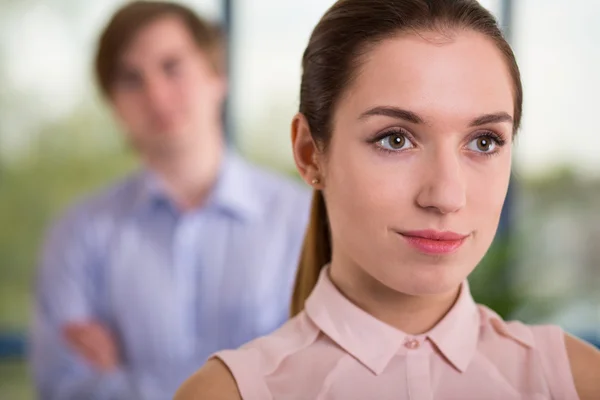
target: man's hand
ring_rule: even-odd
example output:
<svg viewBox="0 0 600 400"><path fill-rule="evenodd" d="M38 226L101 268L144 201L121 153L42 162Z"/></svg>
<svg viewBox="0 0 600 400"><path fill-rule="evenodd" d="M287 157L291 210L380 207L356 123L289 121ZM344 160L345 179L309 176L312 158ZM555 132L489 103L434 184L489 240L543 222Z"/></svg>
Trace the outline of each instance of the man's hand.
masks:
<svg viewBox="0 0 600 400"><path fill-rule="evenodd" d="M111 332L99 323L94 321L88 321L86 322L70 323L65 326L63 333L69 344L92 365L103 372L109 372L117 368L119 364L119 356L116 342Z"/></svg>

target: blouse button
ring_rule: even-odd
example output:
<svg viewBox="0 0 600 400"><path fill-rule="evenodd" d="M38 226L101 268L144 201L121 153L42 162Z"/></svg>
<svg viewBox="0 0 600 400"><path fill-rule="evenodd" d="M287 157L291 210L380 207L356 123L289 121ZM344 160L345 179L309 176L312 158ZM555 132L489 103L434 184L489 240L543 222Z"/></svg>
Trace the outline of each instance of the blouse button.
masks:
<svg viewBox="0 0 600 400"><path fill-rule="evenodd" d="M416 349L420 347L420 344L418 340L413 338L411 339L407 338L404 344L404 346L408 349L412 350Z"/></svg>

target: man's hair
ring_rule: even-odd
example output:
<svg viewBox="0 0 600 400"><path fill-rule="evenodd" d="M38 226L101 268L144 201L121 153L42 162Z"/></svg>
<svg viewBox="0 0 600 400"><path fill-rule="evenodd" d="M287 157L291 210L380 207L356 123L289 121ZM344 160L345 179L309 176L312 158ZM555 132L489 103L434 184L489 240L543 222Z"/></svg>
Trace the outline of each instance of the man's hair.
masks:
<svg viewBox="0 0 600 400"><path fill-rule="evenodd" d="M174 17L179 19L189 32L197 45L206 55L217 73L224 73L225 65L224 36L220 27L203 19L190 9L182 5L165 1L153 1L139 0L128 3L117 11L113 16L102 33L99 42L95 62L95 68L96 78L103 94L110 97L111 90L117 76L121 57L137 33L143 28L155 21L165 17Z"/></svg>

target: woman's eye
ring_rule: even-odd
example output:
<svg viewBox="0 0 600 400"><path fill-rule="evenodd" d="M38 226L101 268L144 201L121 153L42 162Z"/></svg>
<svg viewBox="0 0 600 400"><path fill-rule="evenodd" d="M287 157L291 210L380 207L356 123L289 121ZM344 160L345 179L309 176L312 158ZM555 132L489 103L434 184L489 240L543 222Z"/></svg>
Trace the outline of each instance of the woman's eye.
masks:
<svg viewBox="0 0 600 400"><path fill-rule="evenodd" d="M378 141L377 144L384 149L394 151L401 150L414 147L410 141L404 134L400 133L394 133L389 135L388 135Z"/></svg>
<svg viewBox="0 0 600 400"><path fill-rule="evenodd" d="M470 150L482 153L489 153L494 151L498 145L496 140L492 137L488 135L484 135L486 136L481 136L471 141L468 145L468 147Z"/></svg>

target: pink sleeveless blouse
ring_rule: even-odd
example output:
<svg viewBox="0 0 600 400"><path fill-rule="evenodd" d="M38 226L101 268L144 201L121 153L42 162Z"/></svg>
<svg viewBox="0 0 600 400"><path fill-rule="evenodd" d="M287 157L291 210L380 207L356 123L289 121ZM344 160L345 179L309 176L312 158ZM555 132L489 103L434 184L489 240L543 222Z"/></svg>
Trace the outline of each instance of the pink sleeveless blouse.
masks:
<svg viewBox="0 0 600 400"><path fill-rule="evenodd" d="M214 355L227 365L236 381L244 400L404 400L540 400L544 399L571 400L578 399L566 351L563 330L553 326L527 326L518 322L505 322L491 310L474 303L467 282L463 283L458 300L448 314L430 332L416 336L410 336L380 321L356 306L341 294L329 279L328 268L324 268L317 285L306 303L305 310L271 335L257 339L236 350L225 350Z"/></svg>

